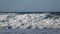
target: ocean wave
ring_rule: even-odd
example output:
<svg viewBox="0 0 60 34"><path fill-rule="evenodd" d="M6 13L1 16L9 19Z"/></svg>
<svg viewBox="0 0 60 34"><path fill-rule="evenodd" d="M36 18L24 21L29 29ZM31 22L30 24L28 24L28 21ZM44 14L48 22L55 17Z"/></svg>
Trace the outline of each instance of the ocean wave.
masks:
<svg viewBox="0 0 60 34"><path fill-rule="evenodd" d="M28 14L23 14L11 13L3 14L5 13L1 14L3 13L0 13L0 28L4 28L13 29L37 29L50 28L60 28L60 16L49 13L36 13L38 14L34 13Z"/></svg>

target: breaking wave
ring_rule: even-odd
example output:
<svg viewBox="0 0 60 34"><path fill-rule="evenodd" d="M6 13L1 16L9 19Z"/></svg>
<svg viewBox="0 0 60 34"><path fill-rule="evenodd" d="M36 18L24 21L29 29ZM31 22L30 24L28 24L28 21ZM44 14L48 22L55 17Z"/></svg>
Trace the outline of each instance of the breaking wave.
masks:
<svg viewBox="0 0 60 34"><path fill-rule="evenodd" d="M5 13L7 14L3 13L0 13L0 28L4 28L13 29L37 29L50 28L60 28L60 16L58 15L53 14L49 13L39 13L35 14L37 13L25 14L12 13Z"/></svg>

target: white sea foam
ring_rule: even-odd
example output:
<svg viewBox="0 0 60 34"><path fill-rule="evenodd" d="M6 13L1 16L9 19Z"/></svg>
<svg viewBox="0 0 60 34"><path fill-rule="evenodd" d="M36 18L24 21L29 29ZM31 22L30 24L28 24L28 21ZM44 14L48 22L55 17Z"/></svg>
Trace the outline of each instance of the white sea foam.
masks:
<svg viewBox="0 0 60 34"><path fill-rule="evenodd" d="M9 13L5 14L0 14L0 28L6 27L7 28L11 26L12 29L18 29L16 28L23 29L33 29L40 28L38 29L49 28L60 28L60 16L52 15L50 13L46 13L36 14L20 14L12 13Z"/></svg>

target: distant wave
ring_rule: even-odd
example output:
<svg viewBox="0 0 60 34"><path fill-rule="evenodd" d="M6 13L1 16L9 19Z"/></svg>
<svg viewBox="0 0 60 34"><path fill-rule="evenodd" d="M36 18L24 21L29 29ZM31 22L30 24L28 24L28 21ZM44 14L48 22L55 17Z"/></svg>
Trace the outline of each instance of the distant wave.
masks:
<svg viewBox="0 0 60 34"><path fill-rule="evenodd" d="M60 28L60 15L57 13L30 13L32 14L28 13L30 14L25 13L27 14L14 13L0 13L0 28L4 28L13 29L18 29L16 28L21 29L37 29L50 28Z"/></svg>

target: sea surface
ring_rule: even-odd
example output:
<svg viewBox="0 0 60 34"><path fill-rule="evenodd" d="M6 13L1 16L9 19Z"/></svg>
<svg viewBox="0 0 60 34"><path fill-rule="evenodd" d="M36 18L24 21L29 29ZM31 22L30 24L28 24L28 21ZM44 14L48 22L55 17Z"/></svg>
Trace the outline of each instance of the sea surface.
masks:
<svg viewBox="0 0 60 34"><path fill-rule="evenodd" d="M60 12L35 12L36 13L26 12L24 13L22 12L22 13L9 13L9 12L6 12L6 13L0 13L0 34L60 34ZM29 19L32 19L33 20L28 22L28 19L27 18L28 18L28 16L31 16L31 17L29 17ZM22 19L22 22L18 22L19 20ZM46 15L51 15L46 17ZM40 22L39 20L42 20L42 22ZM24 17L24 19L21 18ZM8 18L7 16L9 16ZM35 20L36 22L34 22ZM45 21L47 22L45 23ZM43 24L42 22L44 22ZM21 25L23 23L23 25ZM40 25L42 23L42 25ZM52 23L52 25L50 25ZM31 25L32 27L30 27ZM19 17L22 16L22 17ZM36 18L37 18L37 21ZM28 15L28 14L30 14ZM36 15L36 14L38 14ZM52 16L52 15L54 15ZM40 17L40 16L42 16ZM52 18L52 17L54 17ZM25 20L23 21L23 20ZM25 23L27 23L25 24ZM31 24L31 23L33 23ZM1 25L1 24L3 24ZM47 27L47 26L49 26ZM24 16L25 16L25 17ZM37 16L37 17L36 16ZM38 18L39 17L39 18ZM48 18L49 17L49 18ZM50 18L51 17L51 18ZM13 19L14 18L14 19ZM26 18L26 19L25 18ZM48 21L47 21L48 20ZM50 20L51 20L51 21ZM43 26L42 25L43 25ZM28 28L29 27L29 28Z"/></svg>

